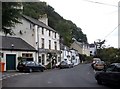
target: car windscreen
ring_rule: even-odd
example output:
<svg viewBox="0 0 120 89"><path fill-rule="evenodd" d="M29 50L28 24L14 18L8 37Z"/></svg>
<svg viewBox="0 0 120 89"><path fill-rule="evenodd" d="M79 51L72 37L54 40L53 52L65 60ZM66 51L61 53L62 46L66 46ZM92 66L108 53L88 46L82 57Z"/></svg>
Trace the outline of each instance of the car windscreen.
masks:
<svg viewBox="0 0 120 89"><path fill-rule="evenodd" d="M67 63L66 62L62 62L59 64L63 65L67 65Z"/></svg>
<svg viewBox="0 0 120 89"><path fill-rule="evenodd" d="M25 65L30 66L35 66L35 62L30 61L25 63L27 64Z"/></svg>

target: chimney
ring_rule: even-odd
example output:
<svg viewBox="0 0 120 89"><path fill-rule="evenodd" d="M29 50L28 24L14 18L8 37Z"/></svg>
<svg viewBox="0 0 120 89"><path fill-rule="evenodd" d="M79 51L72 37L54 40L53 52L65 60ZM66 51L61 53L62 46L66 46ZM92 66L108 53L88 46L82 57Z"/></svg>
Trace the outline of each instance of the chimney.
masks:
<svg viewBox="0 0 120 89"><path fill-rule="evenodd" d="M48 21L47 14L43 14L45 15L40 15L38 20L42 22L48 26Z"/></svg>

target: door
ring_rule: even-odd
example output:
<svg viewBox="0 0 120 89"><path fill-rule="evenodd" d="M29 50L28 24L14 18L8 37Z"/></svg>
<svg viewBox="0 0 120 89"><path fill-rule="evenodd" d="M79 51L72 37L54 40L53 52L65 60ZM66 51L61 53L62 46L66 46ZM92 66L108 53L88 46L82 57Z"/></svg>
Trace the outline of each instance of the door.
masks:
<svg viewBox="0 0 120 89"><path fill-rule="evenodd" d="M6 70L16 70L16 55L14 54L6 54Z"/></svg>

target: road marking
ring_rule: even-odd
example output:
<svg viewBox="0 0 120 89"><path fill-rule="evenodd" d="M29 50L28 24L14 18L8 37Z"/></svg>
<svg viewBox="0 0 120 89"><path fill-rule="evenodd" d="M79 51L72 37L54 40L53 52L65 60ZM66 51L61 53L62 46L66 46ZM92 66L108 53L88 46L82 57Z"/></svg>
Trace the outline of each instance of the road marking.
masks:
<svg viewBox="0 0 120 89"><path fill-rule="evenodd" d="M31 73L18 73L16 74L11 74L13 75L7 74L3 74L1 79L0 77L0 81L1 81L8 78L20 75L27 75Z"/></svg>

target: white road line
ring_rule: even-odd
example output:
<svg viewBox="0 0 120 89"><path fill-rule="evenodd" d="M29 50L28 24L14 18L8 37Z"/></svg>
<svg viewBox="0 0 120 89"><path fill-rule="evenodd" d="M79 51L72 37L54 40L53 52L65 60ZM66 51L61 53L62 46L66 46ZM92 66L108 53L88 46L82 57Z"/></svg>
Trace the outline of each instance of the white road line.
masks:
<svg viewBox="0 0 120 89"><path fill-rule="evenodd" d="M13 77L16 75L11 75Z"/></svg>
<svg viewBox="0 0 120 89"><path fill-rule="evenodd" d="M11 74L6 74L2 75L2 78L0 78L0 82L1 81L8 78L20 75L27 75L31 73L16 73L18 74L9 75Z"/></svg>

